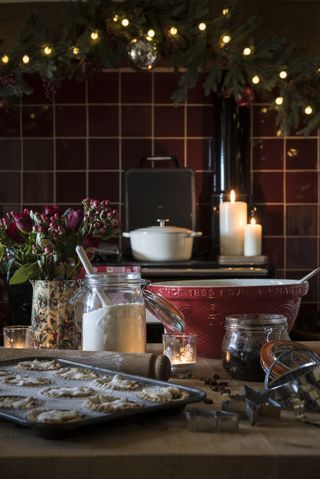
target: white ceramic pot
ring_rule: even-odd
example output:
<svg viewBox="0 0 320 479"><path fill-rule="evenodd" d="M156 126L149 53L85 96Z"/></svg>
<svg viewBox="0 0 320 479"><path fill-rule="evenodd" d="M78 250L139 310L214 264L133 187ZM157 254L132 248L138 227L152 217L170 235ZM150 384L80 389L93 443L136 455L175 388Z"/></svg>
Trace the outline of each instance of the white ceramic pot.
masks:
<svg viewBox="0 0 320 479"><path fill-rule="evenodd" d="M167 261L188 261L191 257L194 237L202 236L202 232L195 232L186 228L164 225L170 220L158 220L161 225L137 229L130 232L124 232L123 236L130 239L131 247L133 256L136 260L143 261L153 261L158 262Z"/></svg>

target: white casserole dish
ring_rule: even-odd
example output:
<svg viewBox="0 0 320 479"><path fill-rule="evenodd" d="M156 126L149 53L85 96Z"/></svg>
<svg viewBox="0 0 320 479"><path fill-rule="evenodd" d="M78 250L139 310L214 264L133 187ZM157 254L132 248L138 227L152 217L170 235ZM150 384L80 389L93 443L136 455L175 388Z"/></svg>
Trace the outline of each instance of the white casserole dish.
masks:
<svg viewBox="0 0 320 479"><path fill-rule="evenodd" d="M170 220L157 220L161 225L136 229L130 232L122 232L123 237L129 238L134 259L141 261L170 262L175 261L189 261L192 255L193 238L201 236L203 232L196 232L188 229L164 224Z"/></svg>

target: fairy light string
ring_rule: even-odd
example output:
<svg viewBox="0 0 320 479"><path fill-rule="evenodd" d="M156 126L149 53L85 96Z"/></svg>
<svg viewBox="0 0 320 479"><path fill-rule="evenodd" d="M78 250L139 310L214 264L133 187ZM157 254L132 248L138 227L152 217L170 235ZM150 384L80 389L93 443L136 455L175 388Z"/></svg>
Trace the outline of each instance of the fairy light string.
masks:
<svg viewBox="0 0 320 479"><path fill-rule="evenodd" d="M93 0L89 2L72 2L64 6L67 12L57 38L50 30L50 25L45 28L42 21L27 21L13 49L0 50L0 98L30 93L27 73L37 73L47 82L58 86L63 77L85 79L90 71L89 64L98 69L115 68L123 65L125 60L129 61L128 52L133 41L142 46L148 42L156 60L141 68L141 62L133 66L137 69L152 70L160 57L166 66L174 68L180 75L179 86L173 96L173 102L178 103L184 101L188 88L193 87L201 75L205 75L204 86L206 95L212 92L233 94L235 98L244 97L244 91L251 99L242 101L241 105L251 104L255 94L277 112L279 129L286 131L291 127L296 127L302 114L305 123L302 133L306 133L320 124L320 67L316 60L307 55L305 51L296 49L288 42L279 42L278 38L260 30L252 18L239 24L236 1L213 13L211 0L162 0L156 3L145 0L129 0L119 1ZM273 91L279 92L277 97Z"/></svg>

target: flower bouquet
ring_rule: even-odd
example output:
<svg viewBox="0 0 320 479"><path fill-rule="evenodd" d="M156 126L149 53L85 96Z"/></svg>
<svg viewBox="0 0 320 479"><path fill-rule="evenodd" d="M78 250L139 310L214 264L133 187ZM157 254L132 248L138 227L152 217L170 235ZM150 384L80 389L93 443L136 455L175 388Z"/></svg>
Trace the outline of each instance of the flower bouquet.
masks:
<svg viewBox="0 0 320 479"><path fill-rule="evenodd" d="M100 201L86 198L82 203L82 209L71 209L61 212L58 206L47 206L41 212L24 209L21 213L10 212L4 218L0 219L0 255L1 271L7 275L7 279L10 285L17 285L30 280L33 286L33 296L31 322L33 329L35 347L40 347L66 349L76 349L80 348L81 326L81 320L74 317L74 307L70 300L75 294L79 287L77 279L81 265L76 252L76 246L81 245L89 252L94 250L100 242L117 234L120 228L120 222L116 210L112 209L108 200Z"/></svg>
<svg viewBox="0 0 320 479"><path fill-rule="evenodd" d="M9 212L4 218L0 219L0 253L1 271L7 273L7 277L11 285L22 283L30 279L59 280L76 278L81 265L76 253L76 245L82 245L85 249L97 247L101 241L109 238L117 234L120 228L119 218L116 210L111 208L108 200L100 201L86 198L82 203L83 208L78 210L68 209L62 214L58 206L49 206L44 208L42 212L25 210L21 213Z"/></svg>

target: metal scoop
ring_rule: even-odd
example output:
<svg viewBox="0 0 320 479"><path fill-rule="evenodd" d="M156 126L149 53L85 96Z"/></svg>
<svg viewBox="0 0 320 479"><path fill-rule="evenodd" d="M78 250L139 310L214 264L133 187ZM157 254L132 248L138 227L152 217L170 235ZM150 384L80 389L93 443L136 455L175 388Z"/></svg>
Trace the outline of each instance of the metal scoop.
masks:
<svg viewBox="0 0 320 479"><path fill-rule="evenodd" d="M312 277L317 274L320 270L320 267L317 268L313 270L313 271L309 273L301 279L300 278L299 283L301 283L301 284L307 281Z"/></svg>

